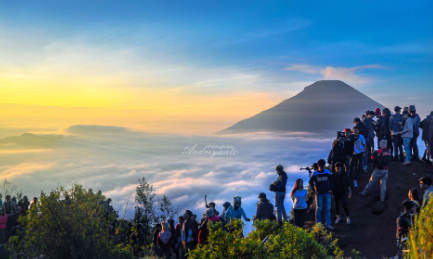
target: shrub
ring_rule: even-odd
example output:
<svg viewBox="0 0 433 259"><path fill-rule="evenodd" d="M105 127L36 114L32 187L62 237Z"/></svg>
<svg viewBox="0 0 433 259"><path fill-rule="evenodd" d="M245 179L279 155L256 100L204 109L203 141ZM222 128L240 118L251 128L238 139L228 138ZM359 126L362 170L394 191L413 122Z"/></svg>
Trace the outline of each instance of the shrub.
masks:
<svg viewBox="0 0 433 259"><path fill-rule="evenodd" d="M427 205L423 208L421 210L420 214L416 215L413 226L410 232L409 240L407 241L409 253L406 254L405 258L422 259L433 258L433 196Z"/></svg>

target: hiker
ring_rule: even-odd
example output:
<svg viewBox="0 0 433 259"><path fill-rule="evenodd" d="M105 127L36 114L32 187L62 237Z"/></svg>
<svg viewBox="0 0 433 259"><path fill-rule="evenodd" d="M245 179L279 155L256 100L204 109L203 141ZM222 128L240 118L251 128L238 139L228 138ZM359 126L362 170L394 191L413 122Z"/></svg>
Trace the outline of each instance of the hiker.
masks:
<svg viewBox="0 0 433 259"><path fill-rule="evenodd" d="M347 140L349 140L344 143L344 150L345 148L344 154L345 152L344 164L345 168L348 182L350 180L351 176L351 161L354 149L354 134L352 134L352 130L350 128L346 128L345 131L345 135Z"/></svg>
<svg viewBox="0 0 433 259"><path fill-rule="evenodd" d="M390 128L390 123L391 113L389 109L387 108L386 108L382 110L382 115L384 123L384 130L383 128L384 137L387 141L388 145L387 149L389 150L392 155L393 153L393 145L391 133Z"/></svg>
<svg viewBox="0 0 433 259"><path fill-rule="evenodd" d="M357 188L358 186L357 182L359 170L363 167L364 160L363 157L365 154L366 146L365 137L361 135L357 126L353 128L354 135L353 138L354 147L351 162L352 171L351 171L353 182L354 187Z"/></svg>
<svg viewBox="0 0 433 259"><path fill-rule="evenodd" d="M211 207L207 209L206 210L204 216L203 221L199 227L198 229L199 233L198 238L198 242L202 245L207 244L208 242L209 229L208 224L210 222L224 222L224 220L217 215L215 214L215 210Z"/></svg>
<svg viewBox="0 0 433 259"><path fill-rule="evenodd" d="M377 119L376 121L373 121L374 130L376 134L377 138L378 149L380 149L379 144L381 140L385 138L385 120L383 116L382 115L381 110L380 108L376 108L374 116L375 115Z"/></svg>
<svg viewBox="0 0 433 259"><path fill-rule="evenodd" d="M411 163L411 148L410 144L412 139L414 135L413 128L413 120L410 116L408 112L403 112L402 116L406 121L403 130L397 134L400 134L403 139L405 152L406 153L405 162L403 163L404 167L406 165L410 165Z"/></svg>
<svg viewBox="0 0 433 259"><path fill-rule="evenodd" d="M154 249L154 254L157 256L159 256L160 252L160 248L157 242L158 236L162 229L162 225L160 224L156 224L154 228L153 233L152 242L155 248Z"/></svg>
<svg viewBox="0 0 433 259"><path fill-rule="evenodd" d="M234 204L230 206L225 214L225 218L227 223L230 223L231 220L236 219L241 219L242 216L246 222L251 220L246 216L245 212L241 206L241 197L239 196L234 196L233 199Z"/></svg>
<svg viewBox="0 0 433 259"><path fill-rule="evenodd" d="M159 257L163 258L165 256L166 259L170 259L171 257L171 247L172 235L170 229L170 228L167 222L161 222L162 229L159 233L157 239L157 243L160 248Z"/></svg>
<svg viewBox="0 0 433 259"><path fill-rule="evenodd" d="M27 211L29 208L30 203L27 197L28 196L24 196L22 200L21 198L18 203L18 206L21 206L23 210L23 212L27 212Z"/></svg>
<svg viewBox="0 0 433 259"><path fill-rule="evenodd" d="M313 175L310 180L311 184L314 189L316 197L316 223L321 223L321 219L322 207L325 211L325 227L331 230L334 229L331 225L331 204L333 183L332 182L332 175L330 171L325 168L326 162L321 158L318 162L319 169L313 173Z"/></svg>
<svg viewBox="0 0 433 259"><path fill-rule="evenodd" d="M16 197L13 197L11 200L11 213L17 213L17 201Z"/></svg>
<svg viewBox="0 0 433 259"><path fill-rule="evenodd" d="M285 222L286 221L289 221L285 208L284 203L285 198L286 194L286 186L288 177L282 165L278 165L276 168L276 173L277 171L278 176L277 180L271 184L270 188L270 192L271 191L275 192L275 206L277 209L277 219L279 223L282 223L283 218Z"/></svg>
<svg viewBox="0 0 433 259"><path fill-rule="evenodd" d="M403 141L402 137L398 133L402 131L404 126L405 121L403 117L400 113L401 109L401 107L397 106L394 109L395 115L390 118L389 123L390 131L392 138L394 153L393 161L399 161L404 162L403 155Z"/></svg>
<svg viewBox="0 0 433 259"><path fill-rule="evenodd" d="M339 162L342 163L344 163L346 157L344 143L338 138L339 139L334 140L332 146L332 148L328 156L328 161L327 161L331 166L332 172L334 169L334 165Z"/></svg>
<svg viewBox="0 0 433 259"><path fill-rule="evenodd" d="M219 215L219 213L216 209L216 204L213 202L211 202L207 205L206 203L206 208L213 208L214 210L215 215Z"/></svg>
<svg viewBox="0 0 433 259"><path fill-rule="evenodd" d="M336 163L334 172L332 174L332 178L333 186L332 191L335 203L335 208L337 217L335 223L338 224L341 220L340 208L339 204L341 203L346 215L346 222L348 225L351 224L351 221L346 197L351 198L352 192L349 183L345 174L343 164L341 163Z"/></svg>
<svg viewBox="0 0 433 259"><path fill-rule="evenodd" d="M308 205L307 206L308 193L306 189L305 191L303 184L303 180L299 178L299 179L296 180L294 187L291 192L290 196L292 200L293 206L295 225L296 226L303 228L304 226L305 221L307 213Z"/></svg>
<svg viewBox="0 0 433 259"><path fill-rule="evenodd" d="M198 236L198 227L197 229L193 227L192 219L191 218L193 214L190 210L185 210L183 217L184 217L184 222L182 227L181 234L182 245L185 252L186 253L190 250L194 250L198 241L199 240L194 240L194 236Z"/></svg>
<svg viewBox="0 0 433 259"><path fill-rule="evenodd" d="M133 232L130 237L130 238L132 245L133 255L135 258L139 258L140 257L140 253L145 245L145 236L143 232L142 224L140 222L136 227L136 232Z"/></svg>
<svg viewBox="0 0 433 259"><path fill-rule="evenodd" d="M374 170L368 183L362 192L359 193L360 196L366 196L370 191L376 182L380 181L380 199L382 202L385 201L386 189L386 182L388 177L388 173L389 163L391 157L391 153L387 149L387 140L383 140L379 142L380 149L374 152L372 156L372 161L373 159L375 169Z"/></svg>
<svg viewBox="0 0 433 259"><path fill-rule="evenodd" d="M170 242L170 246L172 250L175 254L177 259L179 259L179 251L177 248L177 242L178 238L177 231L175 226L175 222L172 216L171 216L167 219L167 223L168 223L170 228L171 236L172 237Z"/></svg>
<svg viewBox="0 0 433 259"><path fill-rule="evenodd" d="M230 202L226 202L223 204L223 208L224 208L222 213L221 215L222 219L226 220L226 219L225 215L228 209L231 205Z"/></svg>
<svg viewBox="0 0 433 259"><path fill-rule="evenodd" d="M259 194L258 199L259 197L259 202L257 205L256 214L254 218L254 220L275 220L276 218L274 212L274 207L269 201L267 198L266 194L262 192L262 193Z"/></svg>
<svg viewBox="0 0 433 259"><path fill-rule="evenodd" d="M413 188L409 190L408 197L414 203L417 208L417 213L419 213L421 208L422 202L419 196L419 193L417 189L415 188Z"/></svg>
<svg viewBox="0 0 433 259"><path fill-rule="evenodd" d="M364 121L363 122L367 130L367 136L363 136L365 137L367 149L364 158L364 172L367 167L367 162L371 162L371 154L373 149L374 151L374 138L375 136L373 123L373 119L372 119L375 114L373 111L366 111L366 117Z"/></svg>
<svg viewBox="0 0 433 259"><path fill-rule="evenodd" d="M11 204L11 197L10 195L6 195L6 200L3 205L6 214L11 214L12 207Z"/></svg>
<svg viewBox="0 0 433 259"><path fill-rule="evenodd" d="M5 209L4 207L0 207L0 244L4 244L5 238L5 233L6 225L8 220L8 216L6 212L5 214Z"/></svg>
<svg viewBox="0 0 433 259"><path fill-rule="evenodd" d="M179 252L179 257L183 258L184 252L181 237L182 228L183 224L185 221L183 216L179 216L178 219L178 223L175 228L176 229L177 239L177 248Z"/></svg>
<svg viewBox="0 0 433 259"><path fill-rule="evenodd" d="M423 161L429 164L432 164L432 160L431 162L430 159L433 159L432 153L430 151L429 142L429 138L430 124L432 124L433 126L433 112L430 113L430 114L426 116L427 117L420 122L420 127L422 130L422 140L425 144L425 151L421 161Z"/></svg>
<svg viewBox="0 0 433 259"><path fill-rule="evenodd" d="M419 148L418 150L417 140L419 136L419 132L420 124L421 120L419 115L416 112L416 108L414 105L410 105L409 108L409 114L413 121L413 136L410 143L410 146L412 153L411 161L419 161Z"/></svg>
<svg viewBox="0 0 433 259"><path fill-rule="evenodd" d="M430 177L425 176L425 177L420 178L419 181L421 189L424 190L422 207L423 206L424 208L426 206L430 199L432 199L433 194L433 190L432 181Z"/></svg>
<svg viewBox="0 0 433 259"><path fill-rule="evenodd" d="M397 241L398 253L397 257L400 258L398 259L403 258L402 255L403 251L406 247L407 237L409 233L409 230L412 226L413 221L413 217L416 212L416 208L415 204L411 201L407 200L402 203L404 210L404 212L398 217L397 222L397 230L396 237Z"/></svg>
<svg viewBox="0 0 433 259"><path fill-rule="evenodd" d="M197 215L193 214L191 217L192 227L197 230L197 231L193 232L194 236L193 237L197 245L198 241L198 230L199 225L196 219L197 219Z"/></svg>
<svg viewBox="0 0 433 259"><path fill-rule="evenodd" d="M367 136L369 135L368 130L364 123L360 121L360 119L359 118L355 118L354 121L355 126L358 128L359 132L359 134L363 136L365 144L366 145ZM363 161L364 161L363 166L364 171L367 172L367 161L365 157L362 157ZM366 154L367 150L367 146L365 146L365 149L364 151Z"/></svg>

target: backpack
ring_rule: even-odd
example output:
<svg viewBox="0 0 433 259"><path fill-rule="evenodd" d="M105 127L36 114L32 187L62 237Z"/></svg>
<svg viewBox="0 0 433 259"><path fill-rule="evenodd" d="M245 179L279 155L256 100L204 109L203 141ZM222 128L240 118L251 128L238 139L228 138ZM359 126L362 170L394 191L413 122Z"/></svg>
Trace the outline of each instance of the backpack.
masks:
<svg viewBox="0 0 433 259"><path fill-rule="evenodd" d="M385 152L385 151L381 154L377 152L376 163L376 167L379 169L383 169L388 168L389 164L389 159Z"/></svg>

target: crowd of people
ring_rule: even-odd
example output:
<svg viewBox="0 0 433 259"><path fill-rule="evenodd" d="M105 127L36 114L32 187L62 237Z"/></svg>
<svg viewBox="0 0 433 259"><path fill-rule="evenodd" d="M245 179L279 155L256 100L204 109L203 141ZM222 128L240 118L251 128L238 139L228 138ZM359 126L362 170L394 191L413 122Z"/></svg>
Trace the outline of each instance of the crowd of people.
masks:
<svg viewBox="0 0 433 259"><path fill-rule="evenodd" d="M393 114L386 108L382 110L368 111L360 118L355 118L353 129L348 128L338 133L327 160L321 159L312 165L309 177L308 188L304 187L303 179L297 179L290 195L293 205L293 217L290 219L284 205L286 196L287 174L281 165L276 166L277 180L270 185L269 190L274 193L275 210L265 193L259 193L256 213L252 220L275 220L282 224L285 220L299 227L304 227L308 209L315 208L316 223L322 224L322 212L324 212L324 226L330 230L334 229L331 220L331 203L334 199L336 215L335 225L343 221L343 216L340 212L340 204L344 211L346 224L351 224L348 201L353 195L352 190L358 187L358 179L361 172L367 173L369 162L374 168L368 184L357 193L361 197L368 196L376 182L380 182L380 201L386 201L386 182L391 161L401 162L406 167L416 160L432 165L433 143L433 112L422 121L419 116L414 105L403 108L396 106ZM207 244L208 222L221 222L228 224L233 219L242 219L251 221L242 207L241 197L237 196L233 198L233 204L225 201L221 215L216 209L215 203L209 203L200 223L196 221L196 216L190 210L186 210L183 216L179 217L179 223L175 226L172 217L155 228L153 242L156 248L155 254L161 257L170 258L172 251L176 254L176 258L186 258L185 254L188 250L192 250L198 245ZM419 180L421 189L425 192L421 200L418 189L412 188L409 192L408 199L402 203L404 211L397 219L397 234L398 258L401 258L405 239L412 224L414 214L429 202L429 195L433 195L433 186L429 177L424 177ZM420 132L422 128L422 138L427 148L420 160L417 142Z"/></svg>

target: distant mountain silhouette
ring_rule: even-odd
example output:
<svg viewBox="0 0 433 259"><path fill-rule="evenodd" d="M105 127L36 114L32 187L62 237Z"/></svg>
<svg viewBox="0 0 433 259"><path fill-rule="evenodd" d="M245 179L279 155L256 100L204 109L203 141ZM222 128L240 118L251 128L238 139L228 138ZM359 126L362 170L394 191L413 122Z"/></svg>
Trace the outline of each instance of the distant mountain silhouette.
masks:
<svg viewBox="0 0 433 259"><path fill-rule="evenodd" d="M286 100L271 108L249 118L245 119L226 129L218 133L223 134L232 134L262 132L301 132L320 133L332 131L342 130L347 127L352 127L354 117L360 117L366 110L372 110L379 108L383 109L384 106L343 82L338 80L322 80L305 87L303 91L291 98Z"/></svg>

